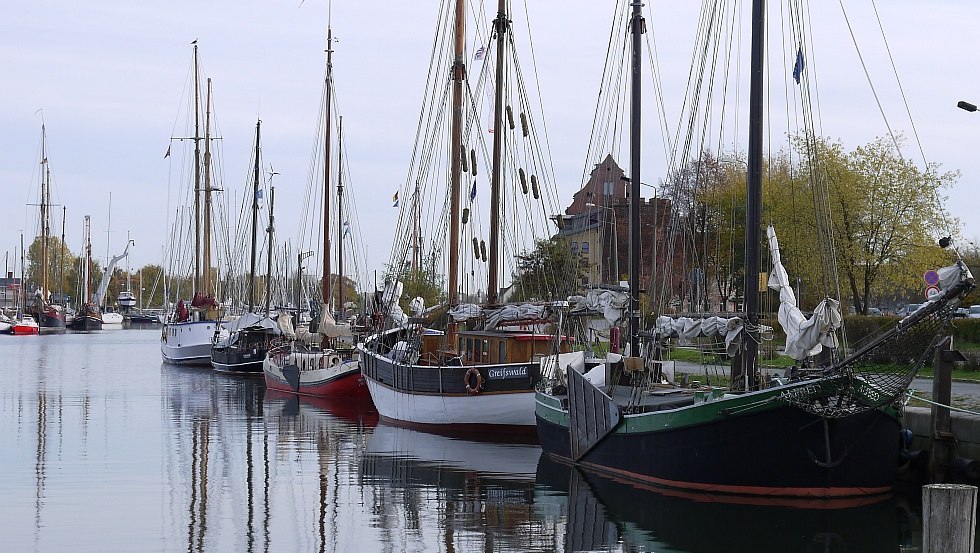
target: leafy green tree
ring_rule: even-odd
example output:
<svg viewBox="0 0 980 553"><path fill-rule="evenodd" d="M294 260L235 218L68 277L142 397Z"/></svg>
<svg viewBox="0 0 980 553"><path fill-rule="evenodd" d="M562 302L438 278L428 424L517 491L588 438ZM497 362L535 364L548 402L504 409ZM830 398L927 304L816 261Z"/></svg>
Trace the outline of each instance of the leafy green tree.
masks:
<svg viewBox="0 0 980 553"><path fill-rule="evenodd" d="M157 276L162 274L163 270L161 266L151 264L145 266L133 273L131 277L132 285L132 291L144 308L158 307L163 305L164 298L163 289L163 281L162 276ZM152 289L156 282L156 290Z"/></svg>
<svg viewBox="0 0 980 553"><path fill-rule="evenodd" d="M833 282L849 300L856 312L863 313L880 297L922 288L922 273L949 263L949 255L936 245L935 235L944 229L943 216L935 197L954 183L959 175L955 172L940 173L937 165L932 164L923 169L901 156L891 140L881 138L847 153L841 145L824 139L796 140L795 144L805 160L818 160L804 163L799 178L810 184L814 197L820 192L827 195L829 214L822 222L815 221L808 239L812 241L821 231L821 224L829 220L839 273L837 282ZM824 182L825 188L812 184Z"/></svg>
<svg viewBox="0 0 980 553"><path fill-rule="evenodd" d="M745 183L744 162L736 158L718 157L706 151L697 159L692 160L661 183L663 194L673 202L674 227L680 230L681 239L671 247L684 256L684 262L675 267L682 275L680 290L670 292L675 300L684 300L689 310L726 309L730 306L708 305L708 286L720 299L741 295L744 258Z"/></svg>
<svg viewBox="0 0 980 553"><path fill-rule="evenodd" d="M558 238L536 240L534 250L517 257L516 268L513 275L514 300L519 301L564 299L578 291L578 287L586 273L588 268L588 262L584 257L572 253L565 240Z"/></svg>
<svg viewBox="0 0 980 553"><path fill-rule="evenodd" d="M58 237L48 237L48 287L50 292L64 292L74 295L78 278L79 260ZM27 257L26 278L31 290L40 286L42 278L42 237L37 237L27 249Z"/></svg>

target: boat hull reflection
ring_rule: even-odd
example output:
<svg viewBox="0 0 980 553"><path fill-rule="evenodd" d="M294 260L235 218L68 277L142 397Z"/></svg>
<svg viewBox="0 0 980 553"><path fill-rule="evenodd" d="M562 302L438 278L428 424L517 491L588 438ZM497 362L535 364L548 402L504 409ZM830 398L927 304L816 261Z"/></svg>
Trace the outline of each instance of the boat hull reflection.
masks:
<svg viewBox="0 0 980 553"><path fill-rule="evenodd" d="M785 551L851 551L893 553L921 542L912 533L913 510L901 498L885 497L838 500L786 500L706 494L648 487L633 482L579 469L560 463L545 455L539 464L537 480L542 489L566 493L568 502L566 551L605 550L618 544L628 545L631 551L672 551L690 553Z"/></svg>
<svg viewBox="0 0 980 553"><path fill-rule="evenodd" d="M362 485L371 485L382 494L377 500L385 506L384 515L375 523L386 526L408 524L419 517L437 517L439 537L428 536L433 544L455 543L458 550L502 550L511 551L552 550L554 530L543 519L536 517L533 507L537 466L542 450L534 445L464 440L392 425L382 420L375 429L361 460ZM436 513L419 511L420 502L432 506Z"/></svg>

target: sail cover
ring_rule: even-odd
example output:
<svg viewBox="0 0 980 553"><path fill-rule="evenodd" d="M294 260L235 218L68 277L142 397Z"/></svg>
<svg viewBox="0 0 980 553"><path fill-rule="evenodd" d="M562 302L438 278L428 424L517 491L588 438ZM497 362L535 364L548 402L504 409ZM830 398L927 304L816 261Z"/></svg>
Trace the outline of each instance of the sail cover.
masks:
<svg viewBox="0 0 980 553"><path fill-rule="evenodd" d="M318 333L329 338L337 338L343 336L352 336L351 325L344 323L338 324L325 304L321 304L321 315Z"/></svg>
<svg viewBox="0 0 980 553"><path fill-rule="evenodd" d="M820 353L824 346L837 348L836 332L842 324L839 301L827 297L817 305L810 319L806 318L798 306L794 291L790 285L788 274L781 262L778 240L774 228L769 224L767 233L773 266L768 283L768 287L780 293L780 305L777 318L786 335L785 354L797 360Z"/></svg>
<svg viewBox="0 0 980 553"><path fill-rule="evenodd" d="M711 316L702 318L682 317L675 318L663 315L656 320L656 333L665 338L674 337L689 340L701 337L716 338L724 338L726 346L726 353L730 356L736 355L741 349L744 326L743 319L736 317L728 318L716 316Z"/></svg>
<svg viewBox="0 0 980 553"><path fill-rule="evenodd" d="M569 296L568 301L571 306L570 313L595 311L601 313L606 321L611 325L616 325L625 320L629 301L628 292L605 289L589 289L585 296L579 295Z"/></svg>
<svg viewBox="0 0 980 553"><path fill-rule="evenodd" d="M399 280L388 280L385 284L384 291L382 297L382 308L388 315L395 326L404 327L408 325L408 317L400 307L398 301L402 295L403 285Z"/></svg>

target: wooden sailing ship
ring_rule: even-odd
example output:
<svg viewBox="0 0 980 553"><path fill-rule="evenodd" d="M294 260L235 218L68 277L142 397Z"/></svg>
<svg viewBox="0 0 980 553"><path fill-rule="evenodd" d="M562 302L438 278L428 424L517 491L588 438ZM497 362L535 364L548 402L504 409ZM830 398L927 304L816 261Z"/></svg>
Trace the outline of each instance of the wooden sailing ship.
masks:
<svg viewBox="0 0 980 553"><path fill-rule="evenodd" d="M834 336L841 319L833 304L815 309L815 316L804 323L781 263L774 231L768 236L774 268L768 285L780 292L786 312L796 311L789 321L779 318L795 346L788 341L786 349L800 352L801 365L783 376L765 379L759 374L758 351L762 324L757 292L763 243L761 232L763 105L763 42L765 1L753 1L745 253L745 312L726 319L688 319L678 326L671 317L661 317L653 328L641 333L633 321L629 324L630 356L612 354L588 360L583 353L549 359L549 377L536 399L537 430L543 450L551 456L590 469L657 486L717 494L750 495L777 498L839 498L889 493L898 473L901 444L901 409L905 392L920 366L929 362L961 299L974 287L974 279L962 261L942 270L942 293L922 309L846 356L816 355L835 343ZM674 385L669 362L662 359L664 342L691 327L703 331L709 324L730 334L732 388ZM638 71L644 25L639 3L634 3L629 25L632 40L633 80L631 198L639 198ZM632 265L629 295L637 296L639 271ZM631 237L630 252L638 252L636 237Z"/></svg>

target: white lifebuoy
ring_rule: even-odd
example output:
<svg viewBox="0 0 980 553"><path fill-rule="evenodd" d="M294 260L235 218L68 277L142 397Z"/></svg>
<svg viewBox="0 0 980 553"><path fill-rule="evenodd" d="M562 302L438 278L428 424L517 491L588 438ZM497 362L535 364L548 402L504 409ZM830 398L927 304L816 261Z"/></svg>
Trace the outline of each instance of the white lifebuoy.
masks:
<svg viewBox="0 0 980 553"><path fill-rule="evenodd" d="M468 370L464 376L464 382L467 393L471 395L479 394L483 387L484 379L481 373L476 367L473 367ZM471 385L472 378L475 374L476 380L475 385Z"/></svg>

